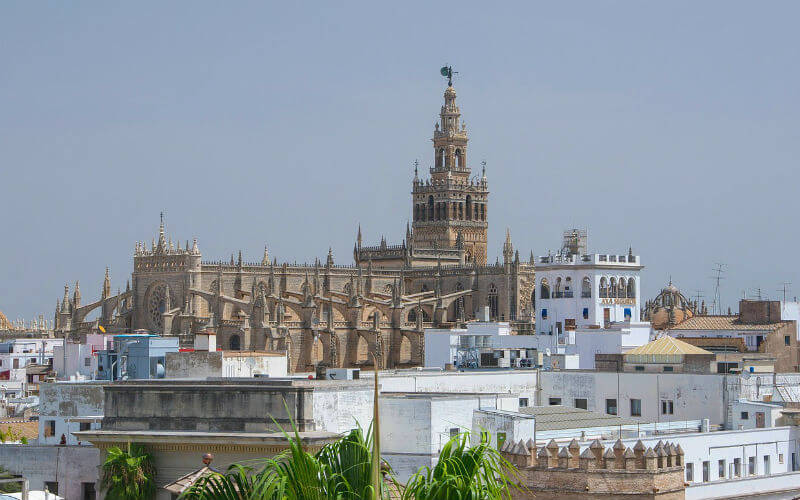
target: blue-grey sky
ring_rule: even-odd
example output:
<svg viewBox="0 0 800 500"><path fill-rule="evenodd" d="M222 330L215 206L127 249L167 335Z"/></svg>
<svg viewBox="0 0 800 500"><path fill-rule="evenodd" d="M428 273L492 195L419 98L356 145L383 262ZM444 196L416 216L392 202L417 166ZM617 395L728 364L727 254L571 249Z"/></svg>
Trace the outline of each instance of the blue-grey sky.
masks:
<svg viewBox="0 0 800 500"><path fill-rule="evenodd" d="M247 260L260 259L265 242L277 260L314 261L332 246L337 263L350 263L357 224L362 223L365 242L400 241L410 214L412 162L432 163L431 137L445 85L437 70L447 62L460 72L455 87L470 136L469 156L474 169L485 158L490 189L490 260L500 253L506 226L523 257L558 249L563 228L588 227L591 251L625 252L630 244L644 261L643 293L651 298L670 278L689 295L700 289L710 299L714 263L727 264L721 294L725 307L758 288L775 298L783 281L791 282L790 295L800 295L800 278L794 258L798 247L799 53L797 2L352 2L16 2L0 5L0 309L11 318L51 314L65 282L80 280L84 302L99 296L105 266L111 266L112 288L123 287L131 272L134 241L152 239L164 210L169 234L182 241L197 236L205 259L227 258L241 248Z"/></svg>

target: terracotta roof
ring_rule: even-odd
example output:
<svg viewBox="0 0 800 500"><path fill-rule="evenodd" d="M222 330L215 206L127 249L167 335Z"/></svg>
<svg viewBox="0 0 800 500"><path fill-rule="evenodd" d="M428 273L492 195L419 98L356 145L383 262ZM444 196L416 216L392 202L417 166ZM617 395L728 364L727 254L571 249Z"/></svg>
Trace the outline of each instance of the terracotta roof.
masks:
<svg viewBox="0 0 800 500"><path fill-rule="evenodd" d="M202 468L185 475L172 482L162 487L171 493L177 494L181 494L188 488L192 486L195 482L204 477L217 472L218 471L205 466Z"/></svg>
<svg viewBox="0 0 800 500"><path fill-rule="evenodd" d="M13 435L12 440L18 440L19 438L24 437L29 440L38 439L38 433L39 427L37 421L20 421L9 420L7 421L0 421L0 429L4 433L8 433L9 429Z"/></svg>
<svg viewBox="0 0 800 500"><path fill-rule="evenodd" d="M788 321L780 321L766 324L744 323L739 320L738 316L694 316L670 328L670 330L741 330L764 331L774 331L788 324Z"/></svg>
<svg viewBox="0 0 800 500"><path fill-rule="evenodd" d="M688 343L669 336L663 336L655 340L626 352L624 356L635 355L675 355L698 354L712 354L712 353Z"/></svg>

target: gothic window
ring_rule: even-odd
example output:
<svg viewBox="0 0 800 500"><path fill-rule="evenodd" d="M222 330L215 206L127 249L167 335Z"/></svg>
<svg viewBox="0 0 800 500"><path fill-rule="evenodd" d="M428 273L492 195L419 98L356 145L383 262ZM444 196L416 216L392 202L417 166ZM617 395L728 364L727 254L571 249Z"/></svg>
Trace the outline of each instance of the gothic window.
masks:
<svg viewBox="0 0 800 500"><path fill-rule="evenodd" d="M481 219L482 221L486 221L486 206L485 204L481 204Z"/></svg>
<svg viewBox="0 0 800 500"><path fill-rule="evenodd" d="M611 277L613 278L610 278L609 287L610 288L609 293L609 297L616 297L617 289L617 281L615 277Z"/></svg>
<svg viewBox="0 0 800 500"><path fill-rule="evenodd" d="M491 320L497 320L499 313L498 293L497 289L493 283L489 287L488 292L487 299L490 310L490 316Z"/></svg>
<svg viewBox="0 0 800 500"><path fill-rule="evenodd" d="M408 323L415 323L417 319L417 315L416 308L412 308L410 312L408 314Z"/></svg>
<svg viewBox="0 0 800 500"><path fill-rule="evenodd" d="M239 335L235 334L230 337L229 342L229 350L234 351L239 351L241 347L240 343L240 339Z"/></svg>
<svg viewBox="0 0 800 500"><path fill-rule="evenodd" d="M588 276L583 278L582 285L582 292L581 294L582 298L591 298L591 289L592 287L590 278Z"/></svg>
<svg viewBox="0 0 800 500"><path fill-rule="evenodd" d="M472 262L472 251L471 249L467 249L465 253L465 262L468 263Z"/></svg>
<svg viewBox="0 0 800 500"><path fill-rule="evenodd" d="M472 206L472 199L470 195L467 195L466 200L466 219L471 221L472 217L472 212L471 214Z"/></svg>
<svg viewBox="0 0 800 500"><path fill-rule="evenodd" d="M543 278L541 281L540 288L540 298L543 299L550 299L550 287L547 279Z"/></svg>
<svg viewBox="0 0 800 500"><path fill-rule="evenodd" d="M445 150L441 147L438 151L436 162L436 167L439 168L443 167L445 155Z"/></svg>
<svg viewBox="0 0 800 500"><path fill-rule="evenodd" d="M163 313L166 312L166 299L167 287L165 283L159 283L152 286L147 293L146 299L148 318L151 327L154 332L160 333L163 328Z"/></svg>
<svg viewBox="0 0 800 500"><path fill-rule="evenodd" d="M635 278L631 278L628 280L627 289L627 298L635 298L636 292Z"/></svg>
<svg viewBox="0 0 800 500"><path fill-rule="evenodd" d="M421 292L425 292L429 290L427 284L423 284L421 288Z"/></svg>
<svg viewBox="0 0 800 500"><path fill-rule="evenodd" d="M627 283L626 278L622 277L623 278L620 278L618 286L617 297L623 298L627 296L626 295Z"/></svg>
<svg viewBox="0 0 800 500"><path fill-rule="evenodd" d="M464 218L464 206L463 202L459 202L458 205L458 218L461 220L465 219Z"/></svg>
<svg viewBox="0 0 800 500"><path fill-rule="evenodd" d="M455 151L456 163L457 168L463 168L463 159L462 154L460 149L456 149Z"/></svg>
<svg viewBox="0 0 800 500"><path fill-rule="evenodd" d="M599 286L599 290L600 298L608 298L608 283L606 277L601 277Z"/></svg>
<svg viewBox="0 0 800 500"><path fill-rule="evenodd" d="M434 220L434 199L432 195L428 197L428 215L430 221Z"/></svg>

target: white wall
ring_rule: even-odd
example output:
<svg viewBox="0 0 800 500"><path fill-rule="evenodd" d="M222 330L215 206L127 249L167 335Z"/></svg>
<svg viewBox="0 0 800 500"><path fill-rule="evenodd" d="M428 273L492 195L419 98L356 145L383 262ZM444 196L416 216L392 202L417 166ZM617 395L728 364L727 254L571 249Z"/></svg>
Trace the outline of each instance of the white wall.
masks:
<svg viewBox="0 0 800 500"><path fill-rule="evenodd" d="M222 364L223 377L252 377L256 374L265 374L271 377L287 377L287 359L285 355L281 356L277 355L259 356L225 356L223 353Z"/></svg>
<svg viewBox="0 0 800 500"><path fill-rule="evenodd" d="M447 372L427 373L423 372L405 371L394 373L390 372L380 373L381 392L424 392L447 393L512 393L529 399L531 405L535 399L537 372L532 370L493 370L489 371ZM371 373L361 372L361 378L371 377Z"/></svg>
<svg viewBox="0 0 800 500"><path fill-rule="evenodd" d="M617 399L618 415L624 417L630 417L630 399L641 399L642 417L646 421L682 421L709 418L712 424L723 424L725 415L723 407L723 375L595 372L585 371L573 371L571 372L540 372L541 397L540 402L547 402L549 397L560 397L564 406L573 406L576 398L587 398L587 410L606 412L606 399ZM661 415L661 400L673 401L673 415Z"/></svg>

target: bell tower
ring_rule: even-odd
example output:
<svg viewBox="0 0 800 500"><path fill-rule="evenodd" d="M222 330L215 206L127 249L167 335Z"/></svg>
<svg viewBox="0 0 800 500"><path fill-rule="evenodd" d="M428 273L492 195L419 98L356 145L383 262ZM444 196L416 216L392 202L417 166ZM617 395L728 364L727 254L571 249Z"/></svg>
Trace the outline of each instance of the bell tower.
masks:
<svg viewBox="0 0 800 500"><path fill-rule="evenodd" d="M441 75L448 77L448 86L444 93L444 102L433 133L434 166L429 168L430 177L421 180L416 168L412 190L413 216L413 241L416 248L432 248L451 249L463 246L465 262L485 265L487 260L487 236L488 226L487 217L488 187L484 166L480 177L471 175L471 170L467 162L467 149L468 137L465 124L461 120L461 113L456 101L456 92L452 85L452 68L444 67Z"/></svg>

